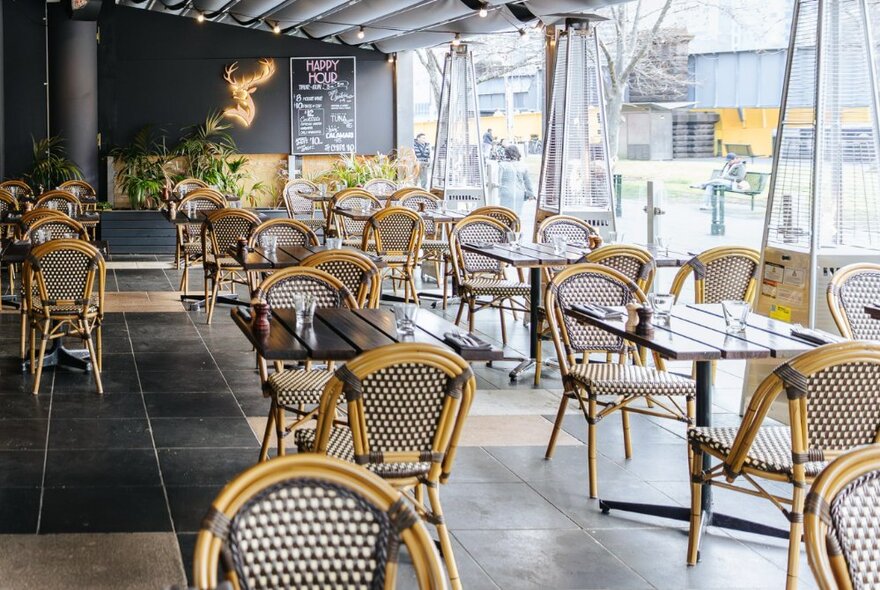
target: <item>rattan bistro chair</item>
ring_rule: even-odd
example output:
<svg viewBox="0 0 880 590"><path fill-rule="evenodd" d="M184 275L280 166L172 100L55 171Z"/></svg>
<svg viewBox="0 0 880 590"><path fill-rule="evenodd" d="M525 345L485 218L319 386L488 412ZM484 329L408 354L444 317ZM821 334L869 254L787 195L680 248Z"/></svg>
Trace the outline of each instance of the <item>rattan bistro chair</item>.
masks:
<svg viewBox="0 0 880 590"><path fill-rule="evenodd" d="M267 375L266 361L260 357L259 362L264 394L272 400L260 454L260 461L266 461L274 427L278 456L285 455L284 437L294 429L314 416L324 387L332 375L332 371L328 369L313 369L308 364L305 368L285 369L276 365L277 371ZM322 270L300 266L281 269L267 277L254 292L254 299L268 304L272 310L293 308L293 295L299 293L308 293L316 297L316 308L344 308L357 309L357 302L342 282ZM291 423L286 425L285 410L298 417Z"/></svg>
<svg viewBox="0 0 880 590"><path fill-rule="evenodd" d="M880 557L877 552L880 545L880 445L871 445L844 454L830 463L815 480L805 501L804 531L809 565L821 590L845 590L880 587Z"/></svg>
<svg viewBox="0 0 880 590"><path fill-rule="evenodd" d="M339 368L328 384L321 399L317 429L300 429L295 435L299 450L330 454L359 464L408 494L420 515L436 526L442 552L453 588L461 588L450 539L443 517L438 486L448 481L464 422L469 411L476 387L475 379L467 362L448 349L415 343L397 343L367 352ZM335 425L335 408L342 398L347 402L349 428ZM427 490L428 502L423 502L423 490Z"/></svg>
<svg viewBox="0 0 880 590"><path fill-rule="evenodd" d="M693 273L694 285L694 303L718 303L729 299L742 300L752 303L756 294L756 288L760 259L760 253L752 249L734 246L720 246L705 251L692 258L680 269L674 278L670 291L678 299L689 276Z"/></svg>
<svg viewBox="0 0 880 590"><path fill-rule="evenodd" d="M21 180L8 180L6 181L0 182L0 189L5 190L12 194L19 202L32 201L34 195L33 191L27 183Z"/></svg>
<svg viewBox="0 0 880 590"><path fill-rule="evenodd" d="M188 195L191 192L198 189L209 188L209 185L205 182L196 178L186 178L176 183L172 189L172 195L178 199L182 199Z"/></svg>
<svg viewBox="0 0 880 590"><path fill-rule="evenodd" d="M334 208L347 209L378 209L382 206L380 200L368 192L360 188L347 188L336 194L331 201L328 208L328 227L335 227L346 244L356 247L361 247L363 233L367 222L355 220L344 216L333 214Z"/></svg>
<svg viewBox="0 0 880 590"><path fill-rule="evenodd" d="M41 231L45 232L46 240L53 240L65 238L88 240L89 238L88 233L82 224L64 215L51 216L44 217L33 222L29 225L27 230L22 236L22 240L33 241L34 236Z"/></svg>
<svg viewBox="0 0 880 590"><path fill-rule="evenodd" d="M418 265L422 241L424 236L424 225L419 214L405 207L388 207L380 210L373 214L364 229L361 246L364 251L374 248L378 257L386 263L390 279L396 295L398 282L404 285L404 301L412 299L417 305L419 301L414 279L415 272Z"/></svg>
<svg viewBox="0 0 880 590"><path fill-rule="evenodd" d="M492 217L470 215L459 221L450 235L450 247L453 264L455 283L461 302L455 322L459 324L466 306L468 311L468 331L474 331L474 313L487 307L498 309L501 321L502 342L506 345L507 340L504 310L527 312L530 287L524 282L507 280L504 276L504 266L498 261L478 253L463 250L460 244L470 242L503 243L506 239L507 226Z"/></svg>
<svg viewBox="0 0 880 590"><path fill-rule="evenodd" d="M188 294L189 267L203 261L204 255L201 238L202 223L198 219L195 223L177 224L176 255L176 265L178 269L184 267L179 288L184 295ZM178 211L184 212L191 210L195 213L212 211L221 209L225 207L225 201L221 195L212 189L202 188L191 189L179 204Z"/></svg>
<svg viewBox="0 0 880 590"><path fill-rule="evenodd" d="M72 193L62 190L52 190L44 193L38 198L34 206L35 209L41 209L46 208L51 209L55 209L68 215L70 205L72 205L74 210L74 215L80 213L82 209L79 199Z"/></svg>
<svg viewBox="0 0 880 590"><path fill-rule="evenodd" d="M865 311L865 306L876 303L880 298L880 264L864 263L855 263L838 269L834 274L828 286L826 295L831 314L841 334L846 338L864 340L880 340L880 322L870 317Z"/></svg>
<svg viewBox="0 0 880 590"><path fill-rule="evenodd" d="M35 396L39 390L44 358L48 342L70 336L78 337L84 341L92 361L92 369L98 394L104 393L100 373L102 364L101 325L103 315L106 271L104 260L97 248L82 240L59 239L35 246L31 250L23 266L24 293L27 300L28 321L30 325L30 369L35 375L32 392ZM35 334L38 329L41 336L39 355L35 355ZM97 346L93 343L92 335L95 331Z"/></svg>
<svg viewBox="0 0 880 590"><path fill-rule="evenodd" d="M634 282L616 270L595 263L583 263L570 266L556 274L548 286L545 295L546 313L560 365L563 381L563 394L545 457L551 459L569 400L575 400L586 418L588 426L588 456L590 497L598 497L597 450L596 430L599 421L616 411L621 411L626 459L632 456L629 420L629 412L693 423L696 389L694 381L665 371L663 359L655 355L655 368L643 366L641 358L630 343L601 329L581 323L564 313L575 305L587 303L609 306L623 306L633 301L643 303L647 298ZM592 352L620 354L620 362L591 363L588 356ZM634 406L635 402L642 399L652 403L651 407ZM683 409L679 402L682 397L685 403ZM629 357L633 364L625 364Z"/></svg>
<svg viewBox="0 0 880 590"><path fill-rule="evenodd" d="M447 584L437 552L426 529L400 492L378 477L355 465L330 457L307 454L285 457L252 467L240 474L225 487L209 508L196 541L193 562L193 583L198 590L212 590L218 587L218 570L222 569L233 590L280 588L338 588L372 590L397 588L398 556L401 546L405 546L420 590L444 590Z"/></svg>
<svg viewBox="0 0 880 590"><path fill-rule="evenodd" d="M0 220L4 220L8 215L17 213L19 210L19 204L17 199L12 194L5 190L0 189ZM3 226L0 238L13 237L15 230L14 226Z"/></svg>
<svg viewBox="0 0 880 590"><path fill-rule="evenodd" d="M703 485L712 485L766 498L782 511L790 523L787 588L794 589L797 585L804 502L807 487L832 458L853 448L878 442L880 431L880 343L853 341L821 346L801 354L776 368L758 387L750 402L739 427L699 427L688 430L688 440L693 451L692 472L692 505L687 563L694 566L697 562L701 532L701 489ZM763 424L773 403L783 392L788 399L790 427ZM792 483L794 493L790 499L773 494L759 483L758 479ZM705 452L722 462L706 470L702 466L702 457ZM747 487L733 484L740 477L751 485Z"/></svg>
<svg viewBox="0 0 880 590"><path fill-rule="evenodd" d="M303 223L313 231L324 228L326 219L315 217L315 202L307 195L318 195L320 191L319 187L313 182L299 177L288 181L282 190L282 198L289 217Z"/></svg>
<svg viewBox="0 0 880 590"><path fill-rule="evenodd" d="M387 199L399 189L397 183L391 180L379 178L374 178L364 183L362 189L381 199Z"/></svg>
<svg viewBox="0 0 880 590"><path fill-rule="evenodd" d="M62 183L57 188L72 194L81 200L83 199L94 200L96 197L96 191L89 183L83 180L74 179L76 180L69 180Z"/></svg>
<svg viewBox="0 0 880 590"><path fill-rule="evenodd" d="M231 256L231 250L235 248L239 239L249 237L256 227L260 225L260 219L253 212L238 208L225 208L207 213L201 232L203 255L204 287L207 323L211 323L216 302L221 286L227 284L234 293L236 283L250 287L247 274L242 266Z"/></svg>
<svg viewBox="0 0 880 590"><path fill-rule="evenodd" d="M255 228L250 238L250 246L257 246L263 236L276 236L278 246L300 247L305 246L318 246L318 239L314 232L305 224L298 220L287 218L277 218L264 221Z"/></svg>
<svg viewBox="0 0 880 590"><path fill-rule="evenodd" d="M381 274L377 266L371 258L358 251L348 249L346 250L330 250L314 253L301 261L300 266L315 268L326 272L343 283L354 296L359 308L378 308L381 294Z"/></svg>
<svg viewBox="0 0 880 590"><path fill-rule="evenodd" d="M448 280L451 260L449 247L448 232L448 224L436 224L433 220L423 218L425 232L421 247L423 261L433 265L434 271L438 284L442 282L443 309L445 309L448 295ZM402 194L396 202L389 199L387 206L398 205L416 211L437 211L441 209L444 201L431 193L418 188L409 188L396 190L395 195Z"/></svg>

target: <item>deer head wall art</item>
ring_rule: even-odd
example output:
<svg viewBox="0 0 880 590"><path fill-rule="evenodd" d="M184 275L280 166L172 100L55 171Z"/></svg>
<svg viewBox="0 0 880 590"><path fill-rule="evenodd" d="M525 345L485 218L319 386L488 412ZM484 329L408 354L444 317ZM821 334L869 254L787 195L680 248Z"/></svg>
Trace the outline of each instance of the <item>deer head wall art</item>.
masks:
<svg viewBox="0 0 880 590"><path fill-rule="evenodd" d="M256 91L257 86L267 81L275 73L275 65L273 59L263 58L258 61L258 67L257 71L247 76L234 76L238 68L238 61L225 68L224 78L230 86L232 97L235 102L234 106L226 108L223 113L227 118L234 119L249 127L256 115L256 107L252 95Z"/></svg>

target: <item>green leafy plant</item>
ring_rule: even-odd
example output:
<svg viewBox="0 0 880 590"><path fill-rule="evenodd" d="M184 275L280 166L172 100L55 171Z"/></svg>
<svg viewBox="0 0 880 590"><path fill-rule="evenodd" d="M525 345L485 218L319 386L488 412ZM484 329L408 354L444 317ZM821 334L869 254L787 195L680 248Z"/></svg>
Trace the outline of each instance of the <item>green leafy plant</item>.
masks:
<svg viewBox="0 0 880 590"><path fill-rule="evenodd" d="M64 146L64 140L59 136L52 136L39 140L32 138L33 162L30 170L24 175L26 180L33 190L38 194L44 190L53 189L65 181L82 178L82 173L78 165L68 158Z"/></svg>
<svg viewBox="0 0 880 590"><path fill-rule="evenodd" d="M398 169L397 164L393 156L385 155L380 153L373 157L360 156L352 153L342 156L332 164L330 169L319 174L312 179L316 182L333 183L343 183L349 187L360 186L370 180L378 178L396 180L398 176Z"/></svg>
<svg viewBox="0 0 880 590"><path fill-rule="evenodd" d="M256 206L260 196L270 194L269 188L262 182L256 182L248 170L249 159L245 156L238 154L235 150L224 148L209 162L207 168L200 178L223 193L229 195L234 195L247 202L252 206Z"/></svg>
<svg viewBox="0 0 880 590"><path fill-rule="evenodd" d="M116 183L128 196L131 207L137 209L150 208L157 205L164 188L172 181L167 168L170 158L164 135L159 135L153 126L148 125L139 130L128 145L111 149L110 153L119 163L115 178Z"/></svg>
<svg viewBox="0 0 880 590"><path fill-rule="evenodd" d="M185 160L186 176L204 179L206 175L216 170L216 160L226 158L232 153L237 153L235 142L229 132L230 125L224 122L222 112L211 112L202 123L188 127L183 130L184 134L174 150L174 154Z"/></svg>

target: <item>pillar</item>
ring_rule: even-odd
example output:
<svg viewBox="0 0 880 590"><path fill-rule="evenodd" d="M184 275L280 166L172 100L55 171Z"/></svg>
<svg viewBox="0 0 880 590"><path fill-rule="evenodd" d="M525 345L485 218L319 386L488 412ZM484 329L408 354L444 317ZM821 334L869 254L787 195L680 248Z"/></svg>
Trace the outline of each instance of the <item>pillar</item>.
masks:
<svg viewBox="0 0 880 590"><path fill-rule="evenodd" d="M96 21L71 20L60 4L48 4L49 134L63 137L68 157L81 167L85 180L97 188L99 172L98 143L98 27Z"/></svg>

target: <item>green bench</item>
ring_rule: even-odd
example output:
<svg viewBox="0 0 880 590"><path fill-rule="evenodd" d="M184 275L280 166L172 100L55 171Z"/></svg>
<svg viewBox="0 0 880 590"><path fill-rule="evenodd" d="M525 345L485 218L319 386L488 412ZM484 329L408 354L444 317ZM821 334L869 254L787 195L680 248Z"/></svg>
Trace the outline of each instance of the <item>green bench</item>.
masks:
<svg viewBox="0 0 880 590"><path fill-rule="evenodd" d="M750 158L753 163L755 157L761 157L761 155L754 153L751 144L745 144L725 143L724 146L725 150L725 154L734 153L740 156L745 156Z"/></svg>
<svg viewBox="0 0 880 590"><path fill-rule="evenodd" d="M751 197L751 210L754 211L756 196L763 193L769 183L770 174L761 172L747 172L744 179L750 187L746 190L740 190L733 188L729 188L722 189L726 192L732 192L747 195ZM721 169L712 170L711 179L718 179L721 175Z"/></svg>

